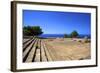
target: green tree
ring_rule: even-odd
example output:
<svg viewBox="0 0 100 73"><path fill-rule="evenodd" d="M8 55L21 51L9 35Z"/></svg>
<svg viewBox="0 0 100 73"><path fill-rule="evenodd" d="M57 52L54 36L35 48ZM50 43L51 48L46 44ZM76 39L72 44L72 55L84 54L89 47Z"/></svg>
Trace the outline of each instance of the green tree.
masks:
<svg viewBox="0 0 100 73"><path fill-rule="evenodd" d="M26 26L23 28L23 32L24 36L37 36L42 34L43 33L41 28L39 27L41 26Z"/></svg>
<svg viewBox="0 0 100 73"><path fill-rule="evenodd" d="M39 27L41 26L33 26L31 31L33 34L33 35L37 36L42 34L43 33L41 28Z"/></svg>
<svg viewBox="0 0 100 73"><path fill-rule="evenodd" d="M30 26L26 26L24 27L23 28L23 33L25 36L29 36L32 35L30 29L32 28Z"/></svg>
<svg viewBox="0 0 100 73"><path fill-rule="evenodd" d="M71 34L70 36L73 37L77 37L79 35L77 31L74 30Z"/></svg>
<svg viewBox="0 0 100 73"><path fill-rule="evenodd" d="M67 38L69 36L66 34L64 34L64 38Z"/></svg>

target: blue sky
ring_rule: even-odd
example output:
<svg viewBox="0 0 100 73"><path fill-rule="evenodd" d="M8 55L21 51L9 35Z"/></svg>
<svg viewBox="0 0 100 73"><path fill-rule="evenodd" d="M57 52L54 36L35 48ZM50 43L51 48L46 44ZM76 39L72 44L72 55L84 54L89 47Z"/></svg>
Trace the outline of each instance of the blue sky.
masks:
<svg viewBox="0 0 100 73"><path fill-rule="evenodd" d="M77 12L79 13L73 12L64 12L48 11L44 11L28 10L23 10L23 26L40 26L42 29L45 35L46 34L66 34L64 33L69 34L74 30L75 30L80 34L91 34L91 14L89 13L81 13Z"/></svg>

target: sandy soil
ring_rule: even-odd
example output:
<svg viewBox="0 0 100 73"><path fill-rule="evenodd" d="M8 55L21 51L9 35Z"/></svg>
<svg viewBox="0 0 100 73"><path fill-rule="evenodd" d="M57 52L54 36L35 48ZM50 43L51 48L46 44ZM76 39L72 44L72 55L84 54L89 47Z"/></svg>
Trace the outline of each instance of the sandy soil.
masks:
<svg viewBox="0 0 100 73"><path fill-rule="evenodd" d="M86 43L84 42L80 42L76 40L82 40L82 41L85 39L80 39L74 40L71 38L63 38L65 39L59 38L55 38L57 39L43 39L45 43L46 44L49 51L54 61L58 61L71 60L77 60L90 59L91 57L90 52L91 54L90 46L90 42Z"/></svg>

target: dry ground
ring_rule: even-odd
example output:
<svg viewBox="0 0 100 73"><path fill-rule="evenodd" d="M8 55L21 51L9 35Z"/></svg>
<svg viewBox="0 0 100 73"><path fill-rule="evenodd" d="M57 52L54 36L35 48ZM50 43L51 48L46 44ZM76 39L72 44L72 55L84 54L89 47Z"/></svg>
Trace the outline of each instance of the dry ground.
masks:
<svg viewBox="0 0 100 73"><path fill-rule="evenodd" d="M87 43L76 41L71 38L63 38L65 39L60 38L56 39L58 38L54 39L43 39L45 43L46 44L49 51L53 60L56 61L72 60L77 60L90 59L91 58L90 51L91 53L90 48L90 43L89 42ZM82 38L81 40L83 40Z"/></svg>

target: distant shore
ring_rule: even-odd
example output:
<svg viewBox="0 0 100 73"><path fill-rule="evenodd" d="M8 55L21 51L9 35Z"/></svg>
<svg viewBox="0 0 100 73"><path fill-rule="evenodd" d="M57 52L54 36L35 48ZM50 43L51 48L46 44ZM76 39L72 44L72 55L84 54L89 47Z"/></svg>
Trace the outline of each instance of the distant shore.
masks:
<svg viewBox="0 0 100 73"><path fill-rule="evenodd" d="M41 35L40 36L40 37L47 38L63 38L64 36L64 34L43 34ZM76 37L78 38L85 38L83 37L91 38L91 35L87 34L80 34L80 35ZM70 38L70 34L68 34L68 38Z"/></svg>

